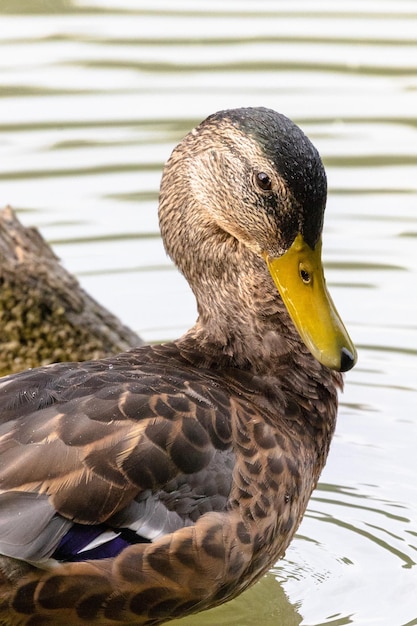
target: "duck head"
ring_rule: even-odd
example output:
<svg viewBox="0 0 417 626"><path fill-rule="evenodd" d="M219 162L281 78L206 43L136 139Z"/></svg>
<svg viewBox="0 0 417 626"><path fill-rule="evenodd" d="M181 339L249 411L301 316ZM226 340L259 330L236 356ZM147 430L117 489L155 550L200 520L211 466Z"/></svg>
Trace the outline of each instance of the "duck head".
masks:
<svg viewBox="0 0 417 626"><path fill-rule="evenodd" d="M245 255L258 267L260 259L272 278L299 335L311 353L320 363L335 371L347 371L356 363L356 351L326 287L321 258L323 221L327 194L326 176L322 162L316 149L299 127L286 117L272 110L260 107L225 110L212 115L190 132L173 152L165 168L161 186L160 207L160 226L166 249L192 286L216 279L225 266L223 256L230 260L233 249L236 258L247 262Z"/></svg>

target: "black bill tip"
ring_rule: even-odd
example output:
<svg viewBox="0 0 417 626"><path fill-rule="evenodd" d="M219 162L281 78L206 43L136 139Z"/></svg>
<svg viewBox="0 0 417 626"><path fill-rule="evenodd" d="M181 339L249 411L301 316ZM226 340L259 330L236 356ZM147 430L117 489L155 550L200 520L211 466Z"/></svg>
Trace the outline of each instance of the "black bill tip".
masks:
<svg viewBox="0 0 417 626"><path fill-rule="evenodd" d="M352 354L347 348L343 347L341 351L341 360L340 371L343 372L349 371L355 365L356 361L356 355Z"/></svg>

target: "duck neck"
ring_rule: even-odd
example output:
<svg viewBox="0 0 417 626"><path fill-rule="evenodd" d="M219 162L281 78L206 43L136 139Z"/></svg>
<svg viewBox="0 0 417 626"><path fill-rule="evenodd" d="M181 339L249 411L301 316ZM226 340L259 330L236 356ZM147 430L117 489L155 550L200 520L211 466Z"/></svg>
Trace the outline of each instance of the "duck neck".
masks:
<svg viewBox="0 0 417 626"><path fill-rule="evenodd" d="M282 415L289 428L303 438L310 437L312 448L323 466L335 425L337 402L336 390L342 386L342 375L332 371L319 363L310 353L302 342L291 320L262 260L254 255L251 259L246 250L237 267L231 260L223 274L214 282L208 281L205 287L194 287L198 304L199 316L196 323L176 344L183 356L194 364L212 369L227 369L231 380L237 381L241 389L241 394L272 415Z"/></svg>
<svg viewBox="0 0 417 626"><path fill-rule="evenodd" d="M180 341L181 345L192 345L208 359L212 359L210 365L229 366L252 371L256 374L273 374L275 370L280 370L280 363L291 361L298 352L308 354L294 327L272 280L263 259L235 239L228 236L223 239L221 250L213 241L210 247L212 253L200 265L201 270L197 281L190 280L197 302L199 316L196 323Z"/></svg>

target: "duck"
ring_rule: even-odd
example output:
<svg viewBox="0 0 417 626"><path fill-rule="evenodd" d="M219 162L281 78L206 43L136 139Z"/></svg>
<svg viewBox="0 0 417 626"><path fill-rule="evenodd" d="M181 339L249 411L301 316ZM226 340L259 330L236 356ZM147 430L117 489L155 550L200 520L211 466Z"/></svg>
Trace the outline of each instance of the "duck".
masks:
<svg viewBox="0 0 417 626"><path fill-rule="evenodd" d="M179 143L164 166L159 197L159 224L166 251L190 285L196 299L198 316L192 328L175 341L136 347L119 355L77 363L57 363L6 376L0 382L0 623L4 626L156 625L228 602L261 578L284 554L297 529L327 458L336 422L338 395L343 386L343 373L353 368L358 355L328 291L321 259L323 220L327 194L326 175L319 153L301 129L286 116L262 106L222 110L206 118Z"/></svg>

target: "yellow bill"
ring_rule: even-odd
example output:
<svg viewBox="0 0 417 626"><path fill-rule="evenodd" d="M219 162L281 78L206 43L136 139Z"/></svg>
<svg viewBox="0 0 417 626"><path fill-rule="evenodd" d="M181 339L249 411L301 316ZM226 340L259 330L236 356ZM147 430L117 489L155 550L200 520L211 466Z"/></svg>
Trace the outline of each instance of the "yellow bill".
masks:
<svg viewBox="0 0 417 626"><path fill-rule="evenodd" d="M299 233L286 253L278 258L272 258L266 253L264 255L268 268L286 307L304 343L316 359L325 366L338 371L347 371L353 367L357 359L357 353L331 298L327 290L321 260L321 238L313 251Z"/></svg>

